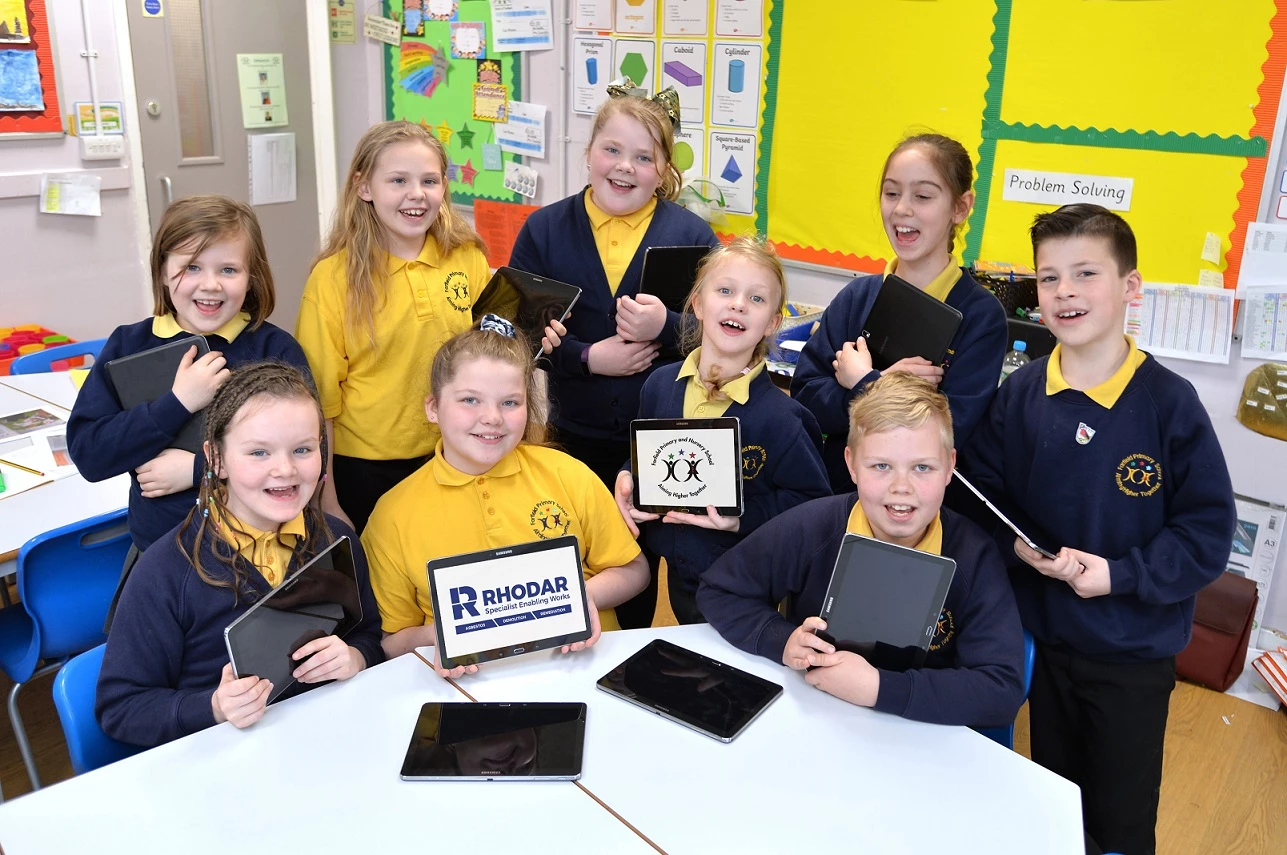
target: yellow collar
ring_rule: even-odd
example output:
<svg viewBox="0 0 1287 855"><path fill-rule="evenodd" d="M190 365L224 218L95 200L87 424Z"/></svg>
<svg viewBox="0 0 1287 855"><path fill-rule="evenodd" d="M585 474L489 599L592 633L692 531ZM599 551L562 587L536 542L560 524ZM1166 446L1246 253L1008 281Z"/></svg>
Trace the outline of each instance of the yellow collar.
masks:
<svg viewBox="0 0 1287 855"><path fill-rule="evenodd" d="M387 253L388 273L395 273L407 266L417 263L433 267L440 267L442 258L436 239L430 234L426 234L425 240L417 257L412 260L403 259L391 253Z"/></svg>
<svg viewBox="0 0 1287 855"><path fill-rule="evenodd" d="M721 389L729 398L743 405L749 400L751 384L765 368L765 361L761 360L746 372L723 385ZM698 367L702 348L698 346L689 354L678 373L678 379L691 378L690 383L699 388L704 399L707 395L707 388L700 377Z"/></svg>
<svg viewBox="0 0 1287 855"><path fill-rule="evenodd" d="M638 228L640 224L648 221L654 213L657 202L656 197L652 197L643 207L633 213L618 217L608 214L598 207L592 200L592 192L587 190L584 196L586 210L594 230L598 231L614 219L633 230Z"/></svg>
<svg viewBox="0 0 1287 855"><path fill-rule="evenodd" d="M521 466L516 449L507 455L487 472L480 476L470 475L455 468L446 460L443 451L443 442L441 438L437 442L431 463L433 474L437 483L446 486L462 486L483 477L494 478L513 476L521 471Z"/></svg>
<svg viewBox="0 0 1287 855"><path fill-rule="evenodd" d="M953 255L948 266L935 277L923 290L928 294L941 302L945 302L952 289L962 277L961 260ZM898 260L896 256L888 262L885 271L886 276L897 272Z"/></svg>
<svg viewBox="0 0 1287 855"><path fill-rule="evenodd" d="M940 513L935 515L933 522L929 525L921 539L914 548L922 552L938 555L942 555L943 532ZM846 531L850 533L871 538L875 537L861 504L856 501L847 522Z"/></svg>
<svg viewBox="0 0 1287 855"><path fill-rule="evenodd" d="M1125 335L1129 348L1128 353L1122 364L1111 377L1095 387L1084 391L1085 395L1106 409L1111 409L1123 393L1138 368L1147 359L1147 354L1139 349L1133 337ZM1072 388L1064 378L1061 369L1062 345L1057 343L1047 362L1046 381L1046 394L1050 396L1064 390Z"/></svg>
<svg viewBox="0 0 1287 855"><path fill-rule="evenodd" d="M191 334L180 326L173 312L160 316L154 316L152 323L152 333L159 338L169 339L181 335L187 335ZM230 343L249 325L251 319L249 313L241 312L212 333Z"/></svg>
<svg viewBox="0 0 1287 855"><path fill-rule="evenodd" d="M280 526L276 531L262 531L246 524L225 510L215 505L212 509L212 520L222 538L236 549L238 553L253 565L271 586L276 587L284 580L291 556L300 539L305 536L306 530L303 512Z"/></svg>

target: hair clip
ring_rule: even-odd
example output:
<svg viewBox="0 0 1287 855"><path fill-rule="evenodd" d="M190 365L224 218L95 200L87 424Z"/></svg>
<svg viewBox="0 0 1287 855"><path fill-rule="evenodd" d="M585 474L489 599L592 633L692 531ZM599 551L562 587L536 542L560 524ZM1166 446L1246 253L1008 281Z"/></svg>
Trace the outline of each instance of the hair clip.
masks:
<svg viewBox="0 0 1287 855"><path fill-rule="evenodd" d="M514 325L509 321L497 315L488 313L484 315L480 321L479 329L500 334L511 339L516 337L516 331Z"/></svg>
<svg viewBox="0 0 1287 855"><path fill-rule="evenodd" d="M635 96L651 101L661 106L675 129L679 129L680 123L680 107L679 96L674 86L669 86L650 97L646 95L646 90L636 86L630 76L625 76L607 85L607 92L609 96L614 98Z"/></svg>

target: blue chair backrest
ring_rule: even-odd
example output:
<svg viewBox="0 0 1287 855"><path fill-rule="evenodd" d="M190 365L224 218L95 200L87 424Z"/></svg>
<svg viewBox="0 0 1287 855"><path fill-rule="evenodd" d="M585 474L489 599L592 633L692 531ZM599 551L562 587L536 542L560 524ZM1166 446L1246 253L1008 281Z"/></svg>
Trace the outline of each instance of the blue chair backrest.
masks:
<svg viewBox="0 0 1287 855"><path fill-rule="evenodd" d="M87 355L97 359L106 341L104 338L65 344L17 357L10 365L10 373L14 375L32 374L51 371L51 365L55 361Z"/></svg>
<svg viewBox="0 0 1287 855"><path fill-rule="evenodd" d="M18 558L18 588L22 605L31 617L35 627L31 646L23 660L33 668L38 659L55 659L82 652L105 641L102 629L131 542L126 522L127 510L121 509L59 528L32 538L21 548Z"/></svg>
<svg viewBox="0 0 1287 855"><path fill-rule="evenodd" d="M1025 629L1023 633L1024 639L1023 685L1025 701L1029 693L1031 686L1035 661L1035 642L1030 633ZM1013 751L1014 723L1007 726L989 728L979 727L973 728L979 733Z"/></svg>
<svg viewBox="0 0 1287 855"><path fill-rule="evenodd" d="M69 660L56 675L53 687L54 701L64 732L74 772L79 775L140 752L143 748L118 741L105 734L97 722L94 711L97 682L106 645L100 645Z"/></svg>

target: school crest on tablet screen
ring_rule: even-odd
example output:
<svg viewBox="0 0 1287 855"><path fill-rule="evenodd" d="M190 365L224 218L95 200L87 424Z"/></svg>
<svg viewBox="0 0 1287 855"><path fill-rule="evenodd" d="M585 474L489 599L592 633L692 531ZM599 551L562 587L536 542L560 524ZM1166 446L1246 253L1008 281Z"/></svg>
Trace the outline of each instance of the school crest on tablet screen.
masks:
<svg viewBox="0 0 1287 855"><path fill-rule="evenodd" d="M686 436L672 439L659 446L650 459L651 479L659 490L671 498L680 500L699 499L710 485L703 480L703 466L708 476L714 460L709 449L692 437Z"/></svg>

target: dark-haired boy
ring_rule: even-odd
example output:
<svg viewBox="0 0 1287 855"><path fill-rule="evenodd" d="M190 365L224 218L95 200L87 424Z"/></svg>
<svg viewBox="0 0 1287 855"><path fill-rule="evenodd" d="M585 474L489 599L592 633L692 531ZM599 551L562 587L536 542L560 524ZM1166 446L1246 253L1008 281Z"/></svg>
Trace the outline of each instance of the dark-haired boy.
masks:
<svg viewBox="0 0 1287 855"><path fill-rule="evenodd" d="M1126 307L1141 290L1134 235L1123 218L1099 206L1078 204L1037 216L1031 229L1042 318L1060 342L1052 354L1013 373L1002 386L964 455L962 468L985 493L1003 495L1063 545L1055 559L1046 559L1016 539L1007 559L1023 622L1037 640L1037 659L1030 696L1032 759L1081 786L1086 834L1104 850L1134 855L1153 852L1169 696L1174 684L1175 656L1189 641L1196 593L1223 572L1235 521L1234 498L1223 454L1208 416L1191 384L1140 350L1123 332Z"/></svg>

